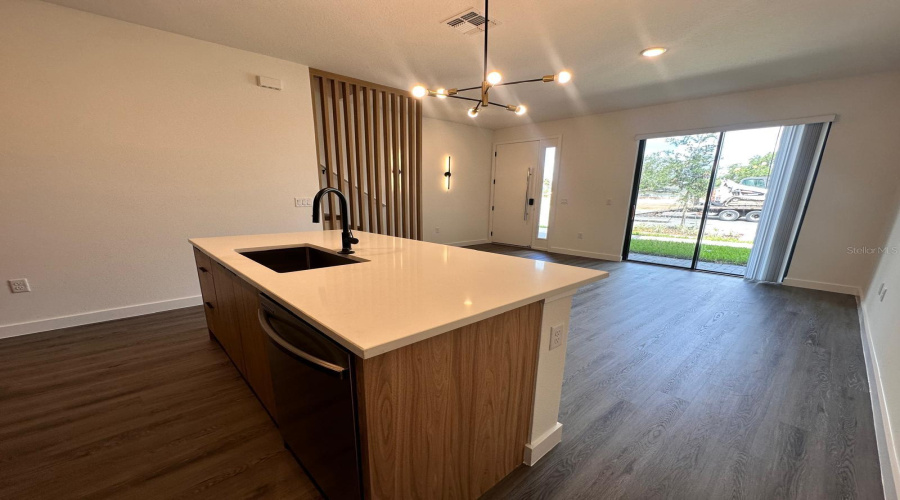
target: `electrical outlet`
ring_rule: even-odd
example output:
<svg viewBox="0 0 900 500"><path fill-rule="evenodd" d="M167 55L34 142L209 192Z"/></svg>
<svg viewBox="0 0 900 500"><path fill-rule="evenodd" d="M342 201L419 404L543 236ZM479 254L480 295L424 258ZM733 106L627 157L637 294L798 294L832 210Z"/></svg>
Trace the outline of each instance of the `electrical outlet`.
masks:
<svg viewBox="0 0 900 500"><path fill-rule="evenodd" d="M583 238L583 233L579 232L578 234L577 232L577 239L582 240Z"/></svg>
<svg viewBox="0 0 900 500"><path fill-rule="evenodd" d="M20 279L13 279L8 281L9 286L12 293L18 293L29 292L31 291L30 286L27 279L24 278Z"/></svg>
<svg viewBox="0 0 900 500"><path fill-rule="evenodd" d="M552 327L551 328L550 343L549 350L552 350L560 346L561 346L564 327L563 323Z"/></svg>
<svg viewBox="0 0 900 500"><path fill-rule="evenodd" d="M434 227L434 232L435 234L439 234L440 232L440 228L438 227Z"/></svg>
<svg viewBox="0 0 900 500"><path fill-rule="evenodd" d="M294 198L295 207L311 207L312 205L312 199L310 198Z"/></svg>

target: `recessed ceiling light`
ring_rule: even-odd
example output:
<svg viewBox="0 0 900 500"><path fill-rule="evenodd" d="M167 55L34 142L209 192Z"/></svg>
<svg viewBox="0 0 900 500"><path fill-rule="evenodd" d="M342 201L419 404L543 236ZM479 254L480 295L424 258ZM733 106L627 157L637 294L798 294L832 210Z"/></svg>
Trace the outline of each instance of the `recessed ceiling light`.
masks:
<svg viewBox="0 0 900 500"><path fill-rule="evenodd" d="M650 48L644 49L641 53L642 56L649 57L655 57L664 53L669 49L662 47L652 47Z"/></svg>

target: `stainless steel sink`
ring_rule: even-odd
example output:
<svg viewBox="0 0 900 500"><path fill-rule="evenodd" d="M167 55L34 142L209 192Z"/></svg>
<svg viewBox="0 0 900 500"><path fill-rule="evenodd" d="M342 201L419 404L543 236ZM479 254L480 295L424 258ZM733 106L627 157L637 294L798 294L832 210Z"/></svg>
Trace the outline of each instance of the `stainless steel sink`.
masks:
<svg viewBox="0 0 900 500"><path fill-rule="evenodd" d="M238 253L278 273L286 273L314 269L359 263L361 260L349 258L335 253L308 246L293 247L259 250L250 250L238 251Z"/></svg>

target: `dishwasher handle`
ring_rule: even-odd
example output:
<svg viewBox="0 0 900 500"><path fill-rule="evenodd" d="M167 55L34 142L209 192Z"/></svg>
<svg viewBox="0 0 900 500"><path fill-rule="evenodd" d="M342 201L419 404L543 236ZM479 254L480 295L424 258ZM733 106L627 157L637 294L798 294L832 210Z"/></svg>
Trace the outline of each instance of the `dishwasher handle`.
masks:
<svg viewBox="0 0 900 500"><path fill-rule="evenodd" d="M338 365L323 360L304 352L292 345L280 336L274 329L269 322L264 310L258 309L258 317L260 325L269 338L287 352L305 363L312 365L340 379L344 378L347 369Z"/></svg>

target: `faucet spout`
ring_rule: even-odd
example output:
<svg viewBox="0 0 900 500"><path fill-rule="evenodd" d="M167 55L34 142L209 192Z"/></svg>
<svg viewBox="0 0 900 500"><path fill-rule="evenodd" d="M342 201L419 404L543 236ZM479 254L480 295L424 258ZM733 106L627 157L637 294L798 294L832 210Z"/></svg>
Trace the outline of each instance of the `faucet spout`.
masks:
<svg viewBox="0 0 900 500"><path fill-rule="evenodd" d="M313 223L320 223L320 207L322 198L330 193L334 193L338 198L341 214L342 232L341 236L342 242L342 248L339 253L346 254L350 254L354 253L351 247L352 244L358 244L359 240L352 235L349 224L349 214L347 201L343 193L335 188L330 187L322 189L316 193L313 202L313 210L312 219Z"/></svg>

